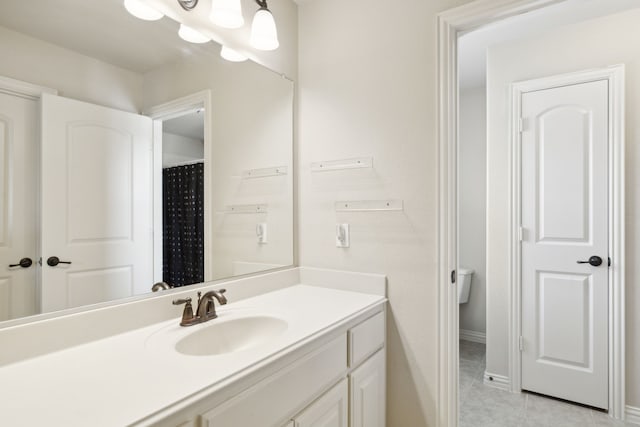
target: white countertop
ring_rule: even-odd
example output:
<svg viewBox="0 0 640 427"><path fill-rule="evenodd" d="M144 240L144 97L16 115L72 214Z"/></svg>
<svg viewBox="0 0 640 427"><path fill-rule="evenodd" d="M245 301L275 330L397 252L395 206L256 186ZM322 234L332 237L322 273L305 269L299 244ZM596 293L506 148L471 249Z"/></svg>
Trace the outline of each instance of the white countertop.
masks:
<svg viewBox="0 0 640 427"><path fill-rule="evenodd" d="M201 394L209 394L240 378L266 359L287 354L298 344L325 331L384 301L381 296L305 285L298 285L217 307L219 317L206 323L189 327L179 327L179 318L9 365L0 368L0 424L10 426L45 425L66 426L121 426L133 424L164 408ZM247 315L268 315L288 321L287 330L269 341L247 350L213 356L186 356L175 351L174 344L182 337L214 322L223 322Z"/></svg>

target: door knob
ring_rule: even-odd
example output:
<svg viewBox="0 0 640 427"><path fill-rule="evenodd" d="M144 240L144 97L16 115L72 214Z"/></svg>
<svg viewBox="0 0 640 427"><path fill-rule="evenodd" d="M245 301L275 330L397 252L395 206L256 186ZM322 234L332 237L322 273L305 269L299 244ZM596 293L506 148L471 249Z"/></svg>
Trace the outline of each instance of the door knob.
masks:
<svg viewBox="0 0 640 427"><path fill-rule="evenodd" d="M47 258L47 264L52 267L56 266L59 264L71 264L71 262L69 261L61 261L58 257L54 256Z"/></svg>
<svg viewBox="0 0 640 427"><path fill-rule="evenodd" d="M10 268L15 267L29 268L33 263L33 261L29 258L27 257L20 259L19 263L9 265Z"/></svg>
<svg viewBox="0 0 640 427"><path fill-rule="evenodd" d="M590 265L595 267L600 266L603 262L602 258L598 256L591 256L588 261L577 261L578 264L590 264Z"/></svg>

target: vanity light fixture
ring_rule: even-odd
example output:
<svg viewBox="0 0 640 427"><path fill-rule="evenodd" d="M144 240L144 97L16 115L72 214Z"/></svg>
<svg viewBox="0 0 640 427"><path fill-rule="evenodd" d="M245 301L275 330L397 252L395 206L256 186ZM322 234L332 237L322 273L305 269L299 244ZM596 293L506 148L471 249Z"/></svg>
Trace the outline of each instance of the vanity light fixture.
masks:
<svg viewBox="0 0 640 427"><path fill-rule="evenodd" d="M259 50L270 51L278 48L279 44L276 25L272 14L268 8L266 0L255 0L260 7L254 16L252 24L250 40L251 46Z"/></svg>
<svg viewBox="0 0 640 427"><path fill-rule="evenodd" d="M164 15L164 14L147 5L143 0L124 0L124 6L129 13L134 16L140 19L149 21L153 21L161 19Z"/></svg>
<svg viewBox="0 0 640 427"><path fill-rule="evenodd" d="M248 57L238 52L237 51L226 46L222 46L220 54L223 59L233 62L241 62L245 61L249 58Z"/></svg>
<svg viewBox="0 0 640 427"><path fill-rule="evenodd" d="M241 0L212 0L212 4L210 16L210 20L216 25L225 28L233 29L242 27L244 24L244 18L242 13Z"/></svg>
<svg viewBox="0 0 640 427"><path fill-rule="evenodd" d="M181 7L185 10L190 11L194 9L197 5L198 4L198 0L177 0Z"/></svg>
<svg viewBox="0 0 640 427"><path fill-rule="evenodd" d="M194 29L190 27L183 24L180 24L179 32L178 33L181 38L186 41L199 44L209 42L211 39Z"/></svg>

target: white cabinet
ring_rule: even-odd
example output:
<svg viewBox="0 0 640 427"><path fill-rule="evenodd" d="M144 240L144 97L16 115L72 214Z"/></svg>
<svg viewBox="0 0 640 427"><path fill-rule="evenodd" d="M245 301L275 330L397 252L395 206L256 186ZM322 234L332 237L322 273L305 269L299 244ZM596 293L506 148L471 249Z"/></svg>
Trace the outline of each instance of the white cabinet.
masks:
<svg viewBox="0 0 640 427"><path fill-rule="evenodd" d="M384 346L385 338L385 321L384 312L380 312L350 329L348 333L349 339L349 366L353 368L365 360L371 355Z"/></svg>
<svg viewBox="0 0 640 427"><path fill-rule="evenodd" d="M293 415L292 412L307 405L309 401L326 390L340 378L345 375L347 346L346 334L342 334L323 346L318 350L300 359L278 373L265 379L257 384L221 405L206 413L202 417L202 427L269 427L282 425L284 417Z"/></svg>
<svg viewBox="0 0 640 427"><path fill-rule="evenodd" d="M348 427L348 382L344 378L340 383L335 386L307 408L294 419L294 427Z"/></svg>
<svg viewBox="0 0 640 427"><path fill-rule="evenodd" d="M295 360L278 372L267 377L222 403L205 412L199 410L201 427L385 427L385 312L379 311L360 322L344 328L333 338L318 348Z"/></svg>
<svg viewBox="0 0 640 427"><path fill-rule="evenodd" d="M353 371L349 376L350 382L351 422L350 427L385 427L386 378L385 359L384 350L379 351L360 366Z"/></svg>

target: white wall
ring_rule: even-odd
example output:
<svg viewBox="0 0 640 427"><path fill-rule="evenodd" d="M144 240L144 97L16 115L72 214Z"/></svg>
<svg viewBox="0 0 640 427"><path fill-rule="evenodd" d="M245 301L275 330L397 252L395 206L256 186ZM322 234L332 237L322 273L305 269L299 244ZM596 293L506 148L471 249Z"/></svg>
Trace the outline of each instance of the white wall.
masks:
<svg viewBox="0 0 640 427"><path fill-rule="evenodd" d="M490 48L488 52L488 227L487 231L488 249L487 280L488 285L487 326L487 371L507 376L508 370L508 292L509 280L507 270L508 248L508 188L509 174L507 157L509 112L509 93L508 86L511 82L622 63L626 64L626 228L626 279L627 401L628 405L640 407L640 307L640 291L637 286L640 275L640 147L640 122L636 119L640 113L640 31L638 25L640 21L640 9L566 27L537 38L513 42Z"/></svg>
<svg viewBox="0 0 640 427"><path fill-rule="evenodd" d="M215 55L194 58L158 69L145 75L145 105L149 107L206 89L212 91L212 110L207 112L212 117L212 158L211 165L213 188L206 194L213 202L213 244L212 253L214 278L228 277L234 275L234 262L245 262L272 265L293 265L293 150L293 83L253 62L231 63ZM252 179L241 179L243 170L287 166L287 175ZM268 203L268 214L230 214L223 212L228 205ZM267 222L268 244L257 244L256 224Z"/></svg>
<svg viewBox="0 0 640 427"><path fill-rule="evenodd" d="M139 112L142 106L142 75L40 40L16 32L0 26L0 75L34 84L48 87L58 90L61 96L132 112Z"/></svg>
<svg viewBox="0 0 640 427"><path fill-rule="evenodd" d="M482 333L486 332L486 290L485 286L486 244L486 87L479 87L461 91L459 97L459 189L459 263L461 267L475 270L472 280L469 302L460 305L460 329Z"/></svg>
<svg viewBox="0 0 640 427"><path fill-rule="evenodd" d="M169 167L190 161L198 160L204 158L204 141L180 135L172 134L173 133L163 132L162 142L163 160L163 167Z"/></svg>
<svg viewBox="0 0 640 427"><path fill-rule="evenodd" d="M385 1L355 0L312 0L299 6L299 227L300 265L387 274L388 278L389 312L388 327L387 426L436 426L438 362L437 273L437 118L436 14L465 2L450 0L407 0L398 5ZM388 198L404 200L404 212L335 213L334 204L336 200L371 200ZM374 156L374 168L320 173L310 172L310 162L348 158L356 156ZM351 223L351 248L335 248L335 224L339 222Z"/></svg>

